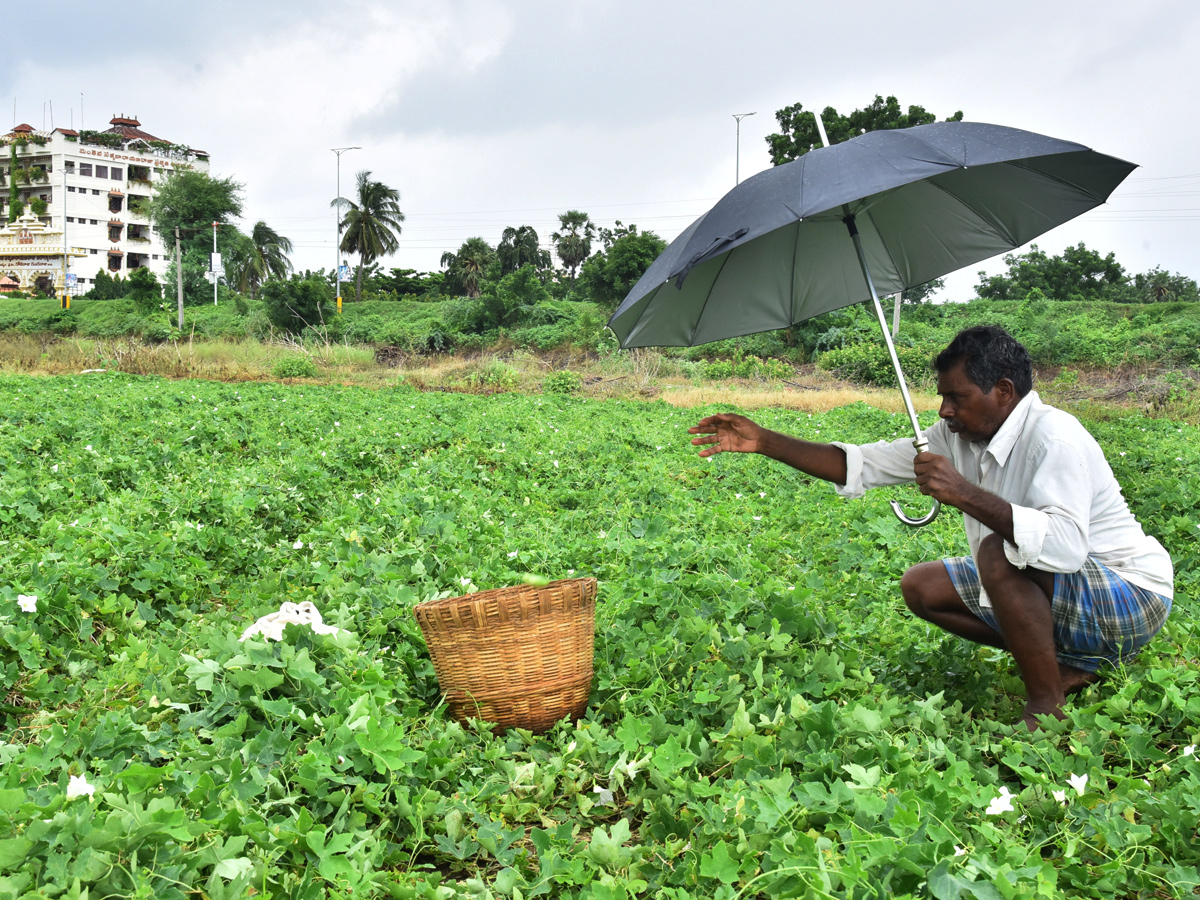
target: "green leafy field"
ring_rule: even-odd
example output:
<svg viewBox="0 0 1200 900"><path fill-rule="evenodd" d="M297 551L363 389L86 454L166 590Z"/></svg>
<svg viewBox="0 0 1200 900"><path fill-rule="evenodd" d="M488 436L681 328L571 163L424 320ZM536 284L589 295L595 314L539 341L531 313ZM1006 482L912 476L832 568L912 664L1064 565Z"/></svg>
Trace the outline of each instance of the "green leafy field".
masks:
<svg viewBox="0 0 1200 900"><path fill-rule="evenodd" d="M0 899L22 897L601 897L1189 897L1200 882L1200 703L1195 599L1200 510L1200 428L1129 416L1091 421L1135 510L1177 561L1177 604L1163 633L1139 660L1075 699L1062 726L1038 739L1009 736L1023 699L1009 658L936 633L904 612L897 581L910 563L966 551L955 514L914 532L893 520L887 497L926 507L914 488L879 491L856 503L756 456L698 460L685 432L703 412L645 403L508 395L490 397L277 384L219 384L103 374L56 378L0 377L0 665L5 736L0 744ZM418 601L509 584L588 574L600 579L595 683L587 717L538 737L514 731L501 735L447 721L411 607ZM872 440L903 432L907 420L859 404L819 416L760 410L760 422L809 437ZM237 639L256 617L306 599L343 632L328 637L291 625L281 643Z"/></svg>

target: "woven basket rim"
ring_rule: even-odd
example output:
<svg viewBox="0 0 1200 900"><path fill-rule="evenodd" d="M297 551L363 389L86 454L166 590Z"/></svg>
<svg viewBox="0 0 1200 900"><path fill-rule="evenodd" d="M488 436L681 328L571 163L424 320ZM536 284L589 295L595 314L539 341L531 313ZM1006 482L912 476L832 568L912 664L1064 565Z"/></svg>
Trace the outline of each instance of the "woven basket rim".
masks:
<svg viewBox="0 0 1200 900"><path fill-rule="evenodd" d="M574 578L551 581L544 585L521 584L489 589L460 596L424 601L413 606L414 613L428 613L458 605L484 602L501 599L509 596L536 595L543 592L562 588L567 585L578 586L582 595L588 593L587 582L598 583L594 576L584 576Z"/></svg>

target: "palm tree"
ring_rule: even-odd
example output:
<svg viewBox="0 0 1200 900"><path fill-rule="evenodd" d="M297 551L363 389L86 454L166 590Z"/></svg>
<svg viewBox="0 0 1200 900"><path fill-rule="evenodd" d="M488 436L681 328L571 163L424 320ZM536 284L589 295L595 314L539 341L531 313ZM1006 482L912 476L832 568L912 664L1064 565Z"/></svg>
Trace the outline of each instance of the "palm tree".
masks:
<svg viewBox="0 0 1200 900"><path fill-rule="evenodd" d="M339 197L330 204L346 211L341 225L345 230L340 248L343 252L359 254L360 260L356 280L356 301L360 300L363 268L377 259L395 252L399 245L398 239L405 217L399 207L400 192L372 179L369 169L357 172L356 190L357 202Z"/></svg>
<svg viewBox="0 0 1200 900"><path fill-rule="evenodd" d="M496 251L481 237L471 237L464 242L457 253L445 252L441 259L441 266L446 269L452 285L451 289L462 289L470 299L478 298L481 292L480 283L487 269L496 258Z"/></svg>
<svg viewBox="0 0 1200 900"><path fill-rule="evenodd" d="M239 283L239 290L248 290L252 297L256 296L258 289L265 280L272 277L282 279L287 277L293 269L287 255L294 249L291 240L281 235L260 219L254 225L245 246L245 259L241 261Z"/></svg>
<svg viewBox="0 0 1200 900"><path fill-rule="evenodd" d="M1171 276L1164 270L1157 268L1150 272L1145 280L1144 297L1147 302L1167 302L1174 299L1176 295L1174 290Z"/></svg>
<svg viewBox="0 0 1200 900"><path fill-rule="evenodd" d="M500 263L500 272L501 276L514 272L527 264L531 264L540 269L548 269L551 263L551 258L548 251L540 249L538 233L532 227L523 225L517 228L508 227L504 230L497 252Z"/></svg>
<svg viewBox="0 0 1200 900"><path fill-rule="evenodd" d="M575 210L570 210L559 216L561 231L552 234L552 240L555 245L557 254L570 273L570 279L573 286L578 267L590 254L592 240L595 234L595 227L586 213Z"/></svg>

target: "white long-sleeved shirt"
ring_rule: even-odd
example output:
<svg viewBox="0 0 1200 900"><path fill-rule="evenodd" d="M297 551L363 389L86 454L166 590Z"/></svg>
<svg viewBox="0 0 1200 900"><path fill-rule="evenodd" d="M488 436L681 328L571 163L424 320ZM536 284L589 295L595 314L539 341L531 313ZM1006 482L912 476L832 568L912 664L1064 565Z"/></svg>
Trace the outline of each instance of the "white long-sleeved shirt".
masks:
<svg viewBox="0 0 1200 900"><path fill-rule="evenodd" d="M950 432L942 419L925 432L932 453L946 456L968 481L1012 504L1015 544L1005 541L1005 556L1018 568L1032 567L1049 572L1068 573L1078 572L1089 555L1133 584L1173 598L1173 569L1170 557L1158 541L1145 533L1130 511L1100 446L1073 415L1042 403L1033 390L1021 400L989 442L971 443ZM842 496L856 498L874 486L914 482L913 461L915 454L911 437L892 442L858 445L833 442L846 452L847 483L834 486ZM972 557L977 557L979 545L993 531L965 513L964 525ZM981 604L991 606L985 593Z"/></svg>

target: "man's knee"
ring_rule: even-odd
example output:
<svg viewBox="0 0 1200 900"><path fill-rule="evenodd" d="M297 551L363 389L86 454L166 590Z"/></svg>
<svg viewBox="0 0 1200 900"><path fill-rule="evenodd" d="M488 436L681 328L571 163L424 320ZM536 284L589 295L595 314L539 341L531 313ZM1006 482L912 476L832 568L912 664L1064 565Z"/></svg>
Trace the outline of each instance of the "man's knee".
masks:
<svg viewBox="0 0 1200 900"><path fill-rule="evenodd" d="M1004 578L1011 577L1017 569L1008 559L1004 550L1004 540L1000 535L993 533L984 538L981 542L976 557L976 565L981 584L988 590L990 586L1000 584Z"/></svg>
<svg viewBox="0 0 1200 900"><path fill-rule="evenodd" d="M928 619L935 592L932 588L933 577L936 573L936 567L945 568L940 561L932 563L922 563L909 568L903 575L900 582L902 596L908 609L919 618Z"/></svg>

